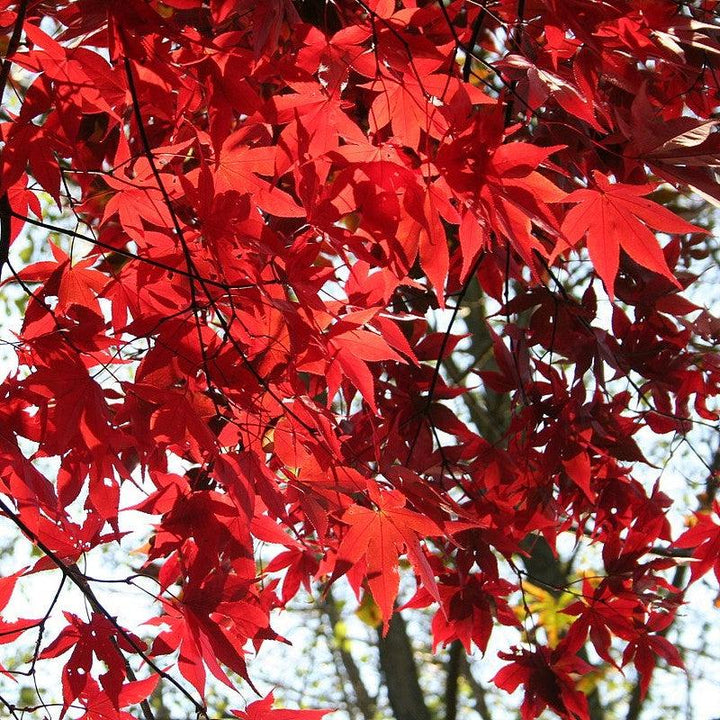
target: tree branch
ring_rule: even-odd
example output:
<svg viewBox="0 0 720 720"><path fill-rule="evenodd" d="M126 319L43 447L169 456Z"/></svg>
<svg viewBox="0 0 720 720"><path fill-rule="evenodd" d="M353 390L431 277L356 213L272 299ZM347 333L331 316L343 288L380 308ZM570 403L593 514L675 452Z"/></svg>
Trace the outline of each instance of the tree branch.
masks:
<svg viewBox="0 0 720 720"><path fill-rule="evenodd" d="M231 285L219 282L195 273L155 260L103 242L95 237L81 233L20 214L10 209L10 215L22 221L41 228L64 235L74 239L82 240L102 249L132 260L136 260L156 268L197 281L211 287L219 288L227 292L231 290L241 290L256 287L257 283L242 285ZM275 280L266 280L263 284L276 284ZM2 207L0 207L0 217L2 217Z"/></svg>
<svg viewBox="0 0 720 720"><path fill-rule="evenodd" d="M156 664L137 642L132 635L119 624L116 617L112 615L100 602L77 565L64 562L59 556L40 540L37 536L7 504L0 497L0 511L19 528L26 537L44 554L50 559L65 577L69 578L80 591L94 610L106 618L114 628L133 649L137 654L155 673L175 686L193 705L199 714L205 714L205 707L193 698L187 690L171 676ZM146 716L147 720L154 720L150 709L150 715ZM121 654L126 664L126 658Z"/></svg>
<svg viewBox="0 0 720 720"><path fill-rule="evenodd" d="M487 13L487 9L483 1L481 9L473 25L470 39L466 47L466 55L463 67L463 78L464 82L469 83L471 74L474 49Z"/></svg>
<svg viewBox="0 0 720 720"><path fill-rule="evenodd" d="M19 5L17 12L12 35L8 44L6 54L0 69L0 101L2 100L7 82L8 81L12 65L12 59L19 46L27 10L28 0L22 0Z"/></svg>
<svg viewBox="0 0 720 720"><path fill-rule="evenodd" d="M10 205L7 193L3 193L0 197L0 275L4 266L8 262L9 256L9 251L11 235L11 225L12 209Z"/></svg>
<svg viewBox="0 0 720 720"><path fill-rule="evenodd" d="M0 68L0 103L3 99L6 86L12 66L12 59L19 46L27 10L28 0L22 0L18 8L12 35L9 41L5 57ZM0 275L4 265L8 260L11 235L11 219L12 211L6 189L0 197Z"/></svg>

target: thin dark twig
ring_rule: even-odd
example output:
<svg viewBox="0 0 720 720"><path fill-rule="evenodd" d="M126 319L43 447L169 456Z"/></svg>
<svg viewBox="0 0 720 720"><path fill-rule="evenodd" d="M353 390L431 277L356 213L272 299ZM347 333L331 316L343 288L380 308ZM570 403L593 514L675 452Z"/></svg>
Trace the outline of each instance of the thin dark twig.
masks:
<svg viewBox="0 0 720 720"><path fill-rule="evenodd" d="M137 92L129 59L125 58L125 67L134 115L139 128L140 136L145 155L151 167L155 179L171 218L174 230L181 245L190 277L196 278L213 311L224 334L224 339L229 342L236 351L244 364L257 382L274 400L283 405L281 399L251 361L240 344L230 331L230 325L218 306L216 298L211 294L203 278L198 272L170 197L155 163L151 146L144 127ZM313 437L317 431L298 415L294 410L285 406L284 411ZM192 286L192 293L196 292ZM202 337L200 341L202 346Z"/></svg>
<svg viewBox="0 0 720 720"><path fill-rule="evenodd" d="M147 134L135 82L130 58L124 57L124 66L131 98L132 107L145 156L149 163L154 177L171 218L174 230L181 246L189 276L198 272L193 260L173 204L156 163ZM193 279L189 284L191 299L191 307L200 350L202 358L202 365L208 390L214 387L203 339L202 327L199 315L200 311L197 299L197 290ZM213 393L212 398L218 416L221 412ZM204 289L206 294L210 300L208 292Z"/></svg>
<svg viewBox="0 0 720 720"><path fill-rule="evenodd" d="M205 283L206 285L222 289L226 291L235 290L251 289L257 286L257 283L233 286L204 277L147 257L134 253L123 248L119 248L104 242L94 237L23 215L11 209L10 215L29 224L76 239L80 239L107 251L113 252L129 259L144 263L162 270ZM274 284L276 281L268 280L264 284Z"/></svg>
<svg viewBox="0 0 720 720"><path fill-rule="evenodd" d="M426 401L426 409L431 404L433 396L439 377L441 364L450 336L453 325L462 306L463 301L477 270L485 255L485 250L482 250L478 255L459 294L457 296L456 303L453 309L453 313L444 334L438 353L438 359L428 391L428 397Z"/></svg>
<svg viewBox="0 0 720 720"><path fill-rule="evenodd" d="M0 275L5 264L8 262L11 237L11 219L13 214L7 193L3 193L0 197Z"/></svg>
<svg viewBox="0 0 720 720"><path fill-rule="evenodd" d="M476 44L485 19L488 15L487 9L483 1L481 9L473 24L470 38L466 47L466 55L463 67L463 78L464 82L469 83L471 75L472 64L474 49Z"/></svg>
<svg viewBox="0 0 720 720"><path fill-rule="evenodd" d="M12 35L9 41L5 57L0 68L0 102L2 101L12 66L12 59L19 46L27 10L28 0L22 0L18 8ZM6 188L0 198L0 274L4 265L8 260L11 235L11 216L12 212Z"/></svg>
<svg viewBox="0 0 720 720"><path fill-rule="evenodd" d="M509 40L509 47L514 47L517 52L521 54L521 44L523 31L525 0L518 0L516 18L516 22L511 33ZM505 127L511 124L514 106L514 99L509 97L505 112ZM517 84L514 80L510 85L511 92L514 97L518 95L516 90Z"/></svg>
<svg viewBox="0 0 720 720"><path fill-rule="evenodd" d="M0 69L0 100L2 99L12 66L12 59L19 46L28 6L28 0L22 0L19 5L17 12L12 35L7 46L6 54Z"/></svg>
<svg viewBox="0 0 720 720"><path fill-rule="evenodd" d="M525 99L517 92L516 83L506 80L496 66L481 56L477 55L472 47L463 45L454 26L447 10L442 0L438 0L439 7L447 25L452 35L456 45L456 49L463 49L467 57L479 63L492 72L504 88L512 95L523 104L531 115L536 115L538 111L534 111ZM489 82L475 73L472 73L474 77L480 80L482 84L491 89L497 91L497 89ZM466 63L463 68L463 78L465 75ZM487 8L484 8L486 13L488 12Z"/></svg>
<svg viewBox="0 0 720 720"><path fill-rule="evenodd" d="M199 713L204 713L205 709L178 681L157 665L154 661L137 642L133 636L119 624L116 618L100 602L84 576L76 565L67 563L63 560L40 539L6 503L1 497L0 499L0 511L19 528L22 532L44 555L48 557L61 572L64 577L69 579L77 587L93 609L107 619L113 627L133 649L137 654L154 672L177 688L193 705Z"/></svg>
<svg viewBox="0 0 720 720"><path fill-rule="evenodd" d="M431 406L435 390L439 379L442 362L454 323L462 306L462 303L478 268L485 254L484 248L478 255L459 294L458 294L451 318L445 331L438 353L438 357L428 391L426 401L423 409L419 414L425 413ZM420 433L420 427L419 425L414 439L409 449L408 456L405 463L408 464L411 458Z"/></svg>
<svg viewBox="0 0 720 720"><path fill-rule="evenodd" d="M0 703L5 706L5 707L12 717L17 719L15 720L20 720L20 719L16 712L17 709L15 705L11 703L7 700L0 694Z"/></svg>

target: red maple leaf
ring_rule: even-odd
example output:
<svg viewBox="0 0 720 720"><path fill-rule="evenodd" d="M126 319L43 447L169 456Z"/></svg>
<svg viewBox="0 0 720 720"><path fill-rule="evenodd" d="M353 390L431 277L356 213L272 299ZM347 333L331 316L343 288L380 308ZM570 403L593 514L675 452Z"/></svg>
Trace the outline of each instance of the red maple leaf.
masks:
<svg viewBox="0 0 720 720"><path fill-rule="evenodd" d="M271 182L260 176L274 177L275 171L275 160L277 151L275 147L263 145L247 145L248 141L252 135L249 129L243 128L228 136L223 142L217 157L217 164L214 171L215 191L220 193L232 190L242 194L250 192L253 202L266 212L282 217L302 217L305 211L285 191L278 188Z"/></svg>
<svg viewBox="0 0 720 720"><path fill-rule="evenodd" d="M427 588L434 596L438 595L436 583L419 542L420 537L437 536L441 531L433 521L405 507L406 498L396 490L382 490L373 483L368 483L369 498L376 504L376 509L353 505L343 514L342 519L349 527L339 546L334 576L338 576L363 559L367 565L365 576L372 594L380 609L383 621L383 632L387 632L398 591L399 581L398 557L405 552Z"/></svg>
<svg viewBox="0 0 720 720"><path fill-rule="evenodd" d="M575 190L565 198L565 202L576 203L575 207L568 211L562 225L562 231L569 242L575 244L585 236L591 259L610 296L614 298L614 287L619 265L620 248L642 266L666 277L677 284L655 235L649 228L672 234L696 233L704 230L685 221L664 207L644 198L656 188L652 185L633 185L625 183L611 183L609 178L598 171L593 171L593 177L597 188Z"/></svg>
<svg viewBox="0 0 720 720"><path fill-rule="evenodd" d="M674 542L674 546L681 549L692 548L692 556L696 561L691 564L691 574L693 579L697 579L712 569L720 582L720 521L720 503L715 501L713 505L713 512L700 512L695 514L693 524Z"/></svg>
<svg viewBox="0 0 720 720"><path fill-rule="evenodd" d="M502 668L493 678L493 682L500 688L512 693L520 684L524 684L525 692L521 709L522 720L531 720L539 715L548 706L562 717L578 720L589 720L589 713L587 700L584 694L578 690L571 674L585 674L592 668L586 662L572 655L565 655L562 644L553 650L543 646L532 651L515 648L513 653L498 653L503 659L512 660L511 664Z"/></svg>
<svg viewBox="0 0 720 720"><path fill-rule="evenodd" d="M91 676L94 655L103 662L107 670L98 677L103 689L115 708L119 707L121 693L126 675L126 668L122 651L134 651L136 647L142 647L144 643L138 638L133 638L134 645L104 616L95 612L88 623L75 615L66 612L65 617L68 624L50 644L40 653L39 658L55 658L72 649L71 656L64 666L62 678L63 696L66 707L88 690L88 685L94 682Z"/></svg>
<svg viewBox="0 0 720 720"><path fill-rule="evenodd" d="M274 696L272 692L265 697L257 701L250 703L244 711L236 710L231 711L234 715L242 720L318 720L333 710L306 710L276 709L272 708L274 701Z"/></svg>
<svg viewBox="0 0 720 720"><path fill-rule="evenodd" d="M441 137L447 130L447 122L438 107L428 102L429 97L445 98L453 93L458 83L444 75L428 74L437 67L437 61L416 62L421 75L417 75L411 70L400 78L385 76L371 84L371 89L379 92L372 105L369 116L371 132L376 133L390 122L394 133L404 145L416 148L420 145L421 130L433 137Z"/></svg>

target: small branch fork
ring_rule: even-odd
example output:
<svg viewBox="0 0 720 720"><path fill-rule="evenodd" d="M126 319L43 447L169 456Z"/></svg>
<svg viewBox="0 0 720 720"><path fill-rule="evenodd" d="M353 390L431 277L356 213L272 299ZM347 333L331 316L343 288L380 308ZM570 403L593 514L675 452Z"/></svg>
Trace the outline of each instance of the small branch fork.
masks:
<svg viewBox="0 0 720 720"><path fill-rule="evenodd" d="M186 699L190 701L199 715L205 715L205 706L194 698L186 689L164 670L158 666L155 662L138 643L134 637L118 623L117 618L110 613L99 600L90 586L85 576L75 563L67 563L61 558L41 540L37 536L23 521L19 515L0 497L0 511L21 530L24 535L46 556L50 559L63 575L63 579L69 579L80 591L94 611L106 618L117 632L133 649L137 654L157 675L171 683ZM133 671L116 642L115 647L124 661L127 677L132 681L136 679ZM140 704L146 720L155 720L147 700Z"/></svg>
<svg viewBox="0 0 720 720"><path fill-rule="evenodd" d="M181 246L187 269L186 275L191 278L191 294L194 307L197 292L192 279L197 279L201 289L213 311L222 330L226 341L230 343L258 384L279 404L283 404L281 399L251 361L231 331L231 325L218 307L216 298L213 296L194 262L181 225L176 213L171 199L157 166L145 128L136 85L130 60L126 56L124 63L134 116L137 124L144 155L150 165L152 172L170 216L174 231ZM313 436L316 432L315 429L299 416L292 408L285 406L283 411ZM210 386L209 367L205 358L205 374ZM202 348L202 337L199 342Z"/></svg>

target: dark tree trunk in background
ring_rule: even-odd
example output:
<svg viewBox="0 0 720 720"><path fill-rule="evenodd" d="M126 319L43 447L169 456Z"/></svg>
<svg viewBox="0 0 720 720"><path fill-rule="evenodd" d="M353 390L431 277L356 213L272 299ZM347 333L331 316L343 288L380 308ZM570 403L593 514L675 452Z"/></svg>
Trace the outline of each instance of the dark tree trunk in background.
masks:
<svg viewBox="0 0 720 720"><path fill-rule="evenodd" d="M404 618L398 613L393 616L388 633L384 638L380 635L378 645L381 671L395 720L434 720L425 702L424 695L419 684L418 671Z"/></svg>

